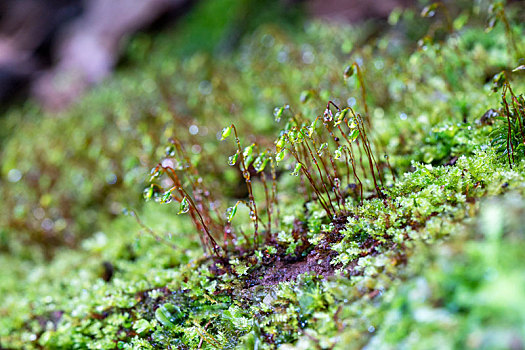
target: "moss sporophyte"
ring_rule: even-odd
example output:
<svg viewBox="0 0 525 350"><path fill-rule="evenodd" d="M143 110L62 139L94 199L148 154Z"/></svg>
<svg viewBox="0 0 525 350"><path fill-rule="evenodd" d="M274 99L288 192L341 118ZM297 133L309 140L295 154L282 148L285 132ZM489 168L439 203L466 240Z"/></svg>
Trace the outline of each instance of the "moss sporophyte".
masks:
<svg viewBox="0 0 525 350"><path fill-rule="evenodd" d="M366 190L362 178L368 182L370 177L373 184L374 195L383 199L382 188L384 177L376 161L363 118L350 107L342 109L330 100L323 114L310 121L290 110L289 117L274 144L274 148L261 149L257 142L243 148L236 126L232 124L221 131L221 141L227 139L233 132L236 149L235 154L229 157L228 164L239 167L247 190L247 200L239 200L223 214L219 209L181 143L173 138L164 159L151 171L150 184L145 193L146 199L154 198L163 203L180 202L179 214L188 212L199 233L204 252L212 252L216 258L226 258L232 241L239 242L238 233L231 224L241 203L249 210L249 218L253 226L253 232L251 237L240 231L245 239L244 243L257 250L262 239L267 242L273 239L273 231L280 230L280 220L276 208L278 204L277 173L291 167L292 175L299 178L301 190L309 201L316 201L325 212L328 218L335 219L348 214L347 200L352 197L362 204ZM264 200L259 203L255 200L253 182L256 178L264 188ZM260 237L259 224L265 227L264 235ZM263 214L259 212L258 206L265 209ZM284 106L277 114L281 117ZM274 228L272 232L272 215L274 219ZM217 243L222 239L222 244Z"/></svg>

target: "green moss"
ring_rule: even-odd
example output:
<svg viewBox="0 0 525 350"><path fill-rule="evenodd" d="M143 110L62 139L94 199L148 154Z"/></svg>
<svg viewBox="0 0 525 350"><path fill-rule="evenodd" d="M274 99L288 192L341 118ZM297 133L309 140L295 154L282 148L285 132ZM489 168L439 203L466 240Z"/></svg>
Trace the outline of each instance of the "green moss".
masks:
<svg viewBox="0 0 525 350"><path fill-rule="evenodd" d="M501 101L486 76L494 67L509 67L515 63L507 52L505 31L497 27L489 33L470 23L454 34L419 49L392 47L396 32L390 31L361 46L358 39L365 29L310 22L298 34L269 25L244 38L238 49L216 60L203 53L167 61L168 46L162 38L141 72L123 71L60 119L38 116L20 122L16 111L3 122L7 125L19 120L18 130L4 140L2 171L2 249L0 279L0 346L16 348L111 348L134 349L194 348L299 349L332 348L431 348L440 343L446 348L507 348L525 342L523 324L523 231L520 220L524 210L525 161L517 159L511 168L490 143L491 133L501 125L479 125L475 121ZM228 166L228 155L234 154L234 145L219 144L220 129L234 121L244 143L271 146L277 131L291 115L310 120L322 114L329 99L342 106L351 105L365 116L360 87L364 84L371 123L370 136L376 160L388 153L392 173L386 161L378 160L385 182L378 191L371 178L363 174L363 199L349 186L343 209L333 219L319 202L300 192L299 178L291 175L296 165L282 161L277 184L279 221L271 238L254 250L241 235L225 261L202 254L198 233L176 205L145 204L132 216L111 217L123 206L138 206L148 169L165 156L164 141L173 135L188 147L190 160L225 208L248 196L238 189L242 175ZM45 255L38 244L26 247L27 242L50 246L53 238L66 243L70 236L75 250L59 244L46 264L36 254ZM232 223L239 232L252 230L248 210L240 205ZM343 76L344 66L357 60L364 77ZM517 72L510 82L517 95L525 90ZM394 30L418 20L407 11ZM55 231L35 230L47 217L53 221ZM271 280L272 265L284 261L283 270ZM279 122L274 122L274 107L286 105ZM261 184L254 182L254 197L265 198ZM117 175L117 184L108 184L108 173ZM355 49L349 61L349 46Z"/></svg>

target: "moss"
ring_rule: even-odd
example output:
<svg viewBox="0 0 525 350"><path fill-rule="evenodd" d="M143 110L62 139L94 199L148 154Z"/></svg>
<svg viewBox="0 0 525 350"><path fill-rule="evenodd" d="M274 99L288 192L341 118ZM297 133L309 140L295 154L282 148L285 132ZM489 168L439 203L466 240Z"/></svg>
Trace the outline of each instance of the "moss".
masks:
<svg viewBox="0 0 525 350"><path fill-rule="evenodd" d="M4 216L13 220L19 212L32 212L41 207L56 227L62 218L67 225L50 236L66 242L70 234L75 250L60 244L46 264L31 254L42 251L37 244L26 248L26 242L49 244L50 232L33 230L34 220L27 220L27 228L4 221L2 266L13 267L1 270L0 344L8 348L176 348L341 349L369 347L418 348L441 344L446 348L506 348L523 343L523 292L523 234L520 222L523 212L525 161L518 159L510 167L491 144L491 133L500 126L474 122L502 100L485 76L494 66L509 67L514 63L505 46L505 31L498 27L488 34L474 23L419 49L393 48L391 43L400 28L416 18L407 11L393 29L358 47L359 35L365 29L318 23L309 24L298 34L271 25L244 38L238 49L217 61L203 53L168 61L163 47L137 72L123 72L58 121L36 116L36 125L25 121L5 143L2 181L20 178L11 185L2 187ZM343 107L349 105L363 115L367 105L371 122L370 141L384 185L374 185L368 169L359 169L364 191L361 196L355 184L345 182L342 210L331 217L319 201L312 200L300 177L290 176L297 164L283 160L277 176L279 221L255 249L252 238L240 236L222 260L200 251L199 232L172 204L147 203L130 216L109 217L102 207L137 205L147 171L157 160L165 158L164 140L174 136L189 148L188 157L224 208L249 196L239 189L243 174L226 164L236 145L219 145L220 129L234 120L243 143L271 146L277 131L291 117L311 120L325 112L328 99ZM249 211L240 204L232 224L237 231L252 232ZM343 77L344 67L357 61L363 74ZM517 73L510 82L517 95L525 88ZM255 198L265 198L262 184L254 181L253 192ZM274 122L274 107L284 106L280 122ZM118 182L109 187L106 174L116 173ZM67 199L75 203L65 218ZM68 135L68 140L54 142L56 135ZM350 63L347 55L352 42L355 46ZM36 184L31 181L31 171L38 173ZM367 87L364 101L360 87ZM12 123L15 113L3 123ZM84 120L88 111L94 120ZM115 123L103 128L109 119Z"/></svg>

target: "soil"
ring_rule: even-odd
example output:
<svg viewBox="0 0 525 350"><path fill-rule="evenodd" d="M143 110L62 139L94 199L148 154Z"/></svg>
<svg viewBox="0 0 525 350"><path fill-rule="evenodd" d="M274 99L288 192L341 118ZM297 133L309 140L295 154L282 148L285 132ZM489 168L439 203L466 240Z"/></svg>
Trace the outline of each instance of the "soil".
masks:
<svg viewBox="0 0 525 350"><path fill-rule="evenodd" d="M307 229L303 222L297 221L294 224L293 234L296 239L302 241L293 255L286 254L286 248L277 244L276 242L269 242L268 245L273 245L277 250L277 254L264 256L263 261L259 263L257 268L253 270L246 276L242 280L246 290L252 289L257 286L269 286L296 279L299 274L310 273L320 277L334 276L336 270L341 269L341 264L332 264L332 260L339 254L330 248L342 240L344 236L339 232L344 229L346 225L348 216L340 216L333 221L334 227L332 231L325 233L321 241L314 246L308 242L307 235ZM379 254L379 248L385 245L393 245L393 243L387 243L390 237L384 237L385 239L381 241L371 237L367 237L360 244L363 249L360 257ZM349 276L359 275L362 272L354 270L357 265L357 259L348 264L345 269ZM400 253L400 261L403 260L402 253Z"/></svg>
<svg viewBox="0 0 525 350"><path fill-rule="evenodd" d="M295 239L302 241L293 254L286 254L286 248L274 242L270 242L277 250L276 254L264 256L261 264L244 279L245 288L250 288L259 285L274 285L278 283L295 279L298 275L310 272L318 276L324 277L334 275L334 271L340 267L340 264L331 264L332 259L337 255L337 252L331 249L332 245L342 240L343 236L340 232L344 228L347 221L347 216L342 216L337 218L333 221L334 229L330 232L326 232L320 243L314 246L310 244L307 238L307 229L304 223L298 220L294 223L294 227L292 233Z"/></svg>

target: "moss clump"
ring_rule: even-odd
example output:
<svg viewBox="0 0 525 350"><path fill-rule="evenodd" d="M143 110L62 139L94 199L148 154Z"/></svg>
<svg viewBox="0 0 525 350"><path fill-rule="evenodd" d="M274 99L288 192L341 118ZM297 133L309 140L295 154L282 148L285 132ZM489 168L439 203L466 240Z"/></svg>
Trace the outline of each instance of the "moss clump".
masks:
<svg viewBox="0 0 525 350"><path fill-rule="evenodd" d="M461 26L457 32L423 40L423 47L399 50L391 45L399 30L416 18L408 10L392 30L358 47L358 29L319 23L307 24L305 31L295 35L271 25L245 38L238 50L217 62L200 53L186 59L166 61L162 51L143 72L124 74L108 85L135 87L117 93L134 102L109 105L128 111L118 116L115 130L136 131L134 147L148 151L133 168L141 178L156 160L165 157L163 140L174 136L186 149L188 163L197 172L222 207L250 199L249 190L238 191L250 169L246 164L239 171L228 166L227 155L256 159L257 150L218 145L221 127L234 122L244 143L274 147L274 107L284 123L295 118L301 122L285 126L279 137L296 138L303 120L334 118L348 106L369 119L369 146L377 163L377 185L369 168L361 167L358 148L354 154L363 191L347 180L340 196L330 191L315 193L294 176L299 161L317 171L300 153L275 173L277 190L274 211L279 219L258 241L242 234L253 230L249 212L253 205L235 207L236 212L209 214L209 218L231 224L237 234L229 242L213 232L225 254L203 254L199 242L200 232L176 208L148 203L133 216L100 221L97 233L77 241L76 250L59 248L48 264L39 264L12 253L27 251L14 239L15 230L6 226L4 243L10 253L0 256L1 266L14 266L1 272L0 340L3 348L179 348L340 349L369 347L422 348L438 343L451 348L485 347L502 348L524 343L521 308L525 295L511 286L523 284L523 233L518 221L523 213L525 162L516 158L511 167L491 143L491 133L502 125L475 122L502 101L500 95L491 93L493 67L513 67L517 64L505 45L509 32L496 26L489 34L474 23ZM115 191L115 196L140 196L143 183L132 179L126 193ZM507 81L518 96L525 88L517 71ZM6 141L11 156L23 138L18 133ZM118 154L124 155L122 139L99 139L107 147L116 141ZM253 198L266 198L263 184L253 182ZM355 62L361 74L343 76L344 67ZM179 193L183 211L189 211L190 199ZM312 177L311 185L321 187L331 180ZM193 189L193 173L179 185ZM138 130L128 123L128 115L137 116ZM25 169L19 187L29 191ZM186 127L177 129L168 122L172 117ZM261 213L268 205L265 199L256 203ZM325 110L329 99L341 109ZM105 146L86 150L102 155ZM151 111L160 125L149 125ZM89 107L89 98L72 115ZM179 98L187 102L174 108L172 102ZM100 111L111 114L107 104L99 105ZM96 94L100 100L109 91L104 88ZM82 214L86 206L80 200L77 215ZM327 147L335 160L337 147ZM73 180L67 172L58 175ZM36 199L27 199L28 209ZM159 179L158 186L170 187ZM2 187L6 194L15 189ZM346 56L354 48L351 61Z"/></svg>

